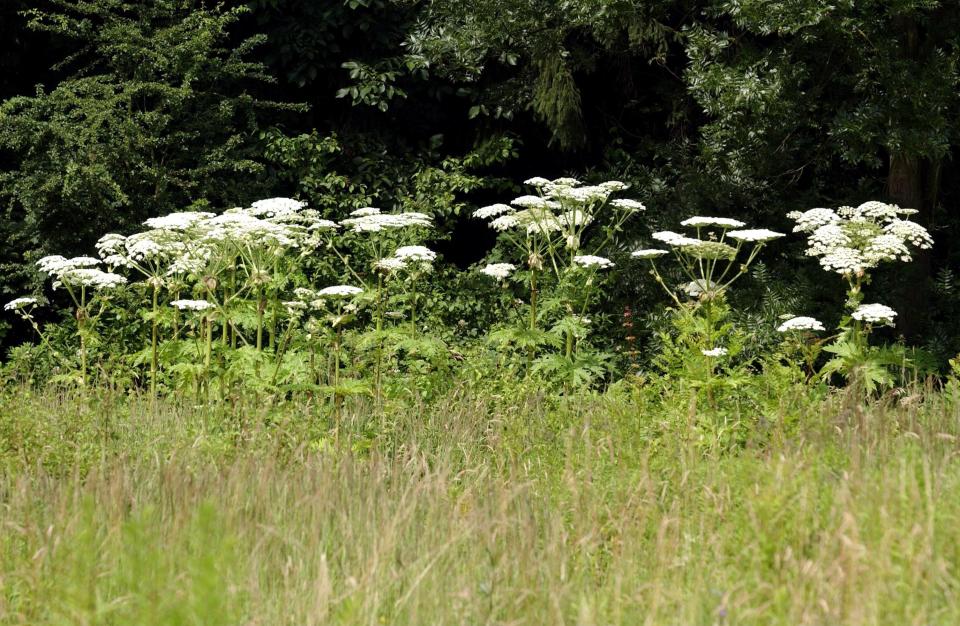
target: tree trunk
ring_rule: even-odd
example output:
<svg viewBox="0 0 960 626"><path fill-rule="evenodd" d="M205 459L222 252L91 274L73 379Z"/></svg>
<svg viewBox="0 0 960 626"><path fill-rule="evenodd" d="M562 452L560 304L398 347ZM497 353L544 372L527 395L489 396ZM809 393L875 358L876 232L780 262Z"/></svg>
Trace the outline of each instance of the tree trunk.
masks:
<svg viewBox="0 0 960 626"><path fill-rule="evenodd" d="M929 226L939 190L939 164L922 158L896 153L891 155L888 176L888 193L890 201L904 208L916 209L918 213L913 219L925 226ZM912 262L904 266L899 278L894 307L899 313L898 324L901 333L907 340L915 340L921 335L926 324L929 299L928 285L931 273L931 261L929 251L917 251Z"/></svg>

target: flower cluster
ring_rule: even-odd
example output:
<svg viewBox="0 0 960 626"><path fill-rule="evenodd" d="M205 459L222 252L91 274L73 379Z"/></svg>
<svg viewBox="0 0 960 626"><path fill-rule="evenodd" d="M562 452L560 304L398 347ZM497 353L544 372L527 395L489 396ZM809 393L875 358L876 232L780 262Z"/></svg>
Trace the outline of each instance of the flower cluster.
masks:
<svg viewBox="0 0 960 626"><path fill-rule="evenodd" d="M802 316L796 316L784 321L777 329L778 332L785 333L795 331L824 331L825 329L823 324L815 318Z"/></svg>
<svg viewBox="0 0 960 626"><path fill-rule="evenodd" d="M515 264L507 263L495 263L486 265L483 269L480 270L482 274L500 280L506 280L516 268Z"/></svg>
<svg viewBox="0 0 960 626"><path fill-rule="evenodd" d="M764 245L785 235L768 229L742 229L746 224L740 220L724 217L694 216L681 221L683 227L695 229L696 236L666 230L653 233L652 238L670 247L687 274L695 280L680 286L679 290L694 298L711 297L722 292L735 280L742 275ZM635 258L650 260L659 283L664 285L653 260L670 253L662 248L638 249L630 255ZM747 244L752 244L747 259L741 263L736 262L737 257ZM739 265L739 269L731 275L735 265ZM671 296L675 298L673 291L667 289Z"/></svg>
<svg viewBox="0 0 960 626"><path fill-rule="evenodd" d="M527 179L526 184L536 187L540 195L523 195L514 199L508 204L494 204L477 209L473 214L474 218L489 220L490 227L501 233L519 231L530 237L540 236L546 239L556 238L565 248L576 251L580 249L583 231L596 220L598 214L605 206L626 215L645 210L644 205L636 200L626 199L610 199L611 194L627 189L627 185L619 181L609 181L595 185L584 186L574 178L559 178L551 180L540 177Z"/></svg>
<svg viewBox="0 0 960 626"><path fill-rule="evenodd" d="M808 233L808 246L806 255L819 258L820 265L826 270L847 276L860 277L868 270L884 262L902 261L906 262L912 260L912 249L929 249L933 242L926 229L914 222L902 218L916 211L876 201L868 201L856 207L845 206L837 209L817 208L802 212L792 212L787 215L795 222L794 232Z"/></svg>
<svg viewBox="0 0 960 626"><path fill-rule="evenodd" d="M894 325L894 319L897 315L896 311L886 305L875 303L869 304L862 304L850 315L855 319L862 322L874 324Z"/></svg>
<svg viewBox="0 0 960 626"><path fill-rule="evenodd" d="M169 305L181 311L205 311L214 307L213 303L202 300L175 300Z"/></svg>
<svg viewBox="0 0 960 626"><path fill-rule="evenodd" d="M33 297L19 297L10 301L4 305L4 310L9 311L20 310L37 304L37 299Z"/></svg>

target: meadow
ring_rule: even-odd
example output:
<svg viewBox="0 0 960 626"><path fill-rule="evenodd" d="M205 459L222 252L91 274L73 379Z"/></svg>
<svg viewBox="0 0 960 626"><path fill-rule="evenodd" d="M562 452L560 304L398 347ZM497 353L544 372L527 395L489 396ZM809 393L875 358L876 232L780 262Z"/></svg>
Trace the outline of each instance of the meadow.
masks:
<svg viewBox="0 0 960 626"><path fill-rule="evenodd" d="M923 388L867 403L842 391L812 401L803 387L781 395L756 437L736 453L706 450L699 442L697 424L716 417L679 397L660 398L644 392L556 400L532 390L507 397L463 386L433 405L380 414L370 404L348 404L335 439L310 404L241 404L224 411L202 404L102 393L6 391L0 401L0 624L945 624L960 621L956 571L960 557L960 487L958 399L956 392Z"/></svg>

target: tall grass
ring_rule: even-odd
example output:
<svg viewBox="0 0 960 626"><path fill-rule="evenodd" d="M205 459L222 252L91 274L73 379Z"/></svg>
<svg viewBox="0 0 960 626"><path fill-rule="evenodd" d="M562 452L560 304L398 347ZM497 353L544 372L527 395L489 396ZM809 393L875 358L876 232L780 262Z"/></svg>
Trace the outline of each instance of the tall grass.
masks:
<svg viewBox="0 0 960 626"><path fill-rule="evenodd" d="M149 401L118 397L78 398L18 391L0 401L0 624L939 624L960 623L960 448L957 406L947 395L930 392L862 407L839 394L817 402L787 397L766 444L717 453L702 448L690 431L697 411L682 403L653 405L640 399L586 398L561 404L530 396L521 402L458 391L432 407L374 415L368 406L344 406L343 426L334 440L309 405L239 406L228 412L169 402L151 409ZM781 431L788 414L800 414L801 427Z"/></svg>

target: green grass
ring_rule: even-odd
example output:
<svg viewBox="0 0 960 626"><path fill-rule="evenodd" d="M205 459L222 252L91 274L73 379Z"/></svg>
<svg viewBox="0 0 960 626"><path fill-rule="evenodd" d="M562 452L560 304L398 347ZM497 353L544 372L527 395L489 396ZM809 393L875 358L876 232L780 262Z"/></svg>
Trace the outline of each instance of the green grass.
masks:
<svg viewBox="0 0 960 626"><path fill-rule="evenodd" d="M307 404L219 409L98 394L87 398L14 390L0 398L0 623L5 624L862 624L960 624L960 425L957 401L934 391L862 407L839 394L821 400L785 395L763 439L721 452L704 446L698 434L707 415L678 399L584 398L564 403L530 396L521 402L458 391L431 407L377 413L355 406L335 436Z"/></svg>

